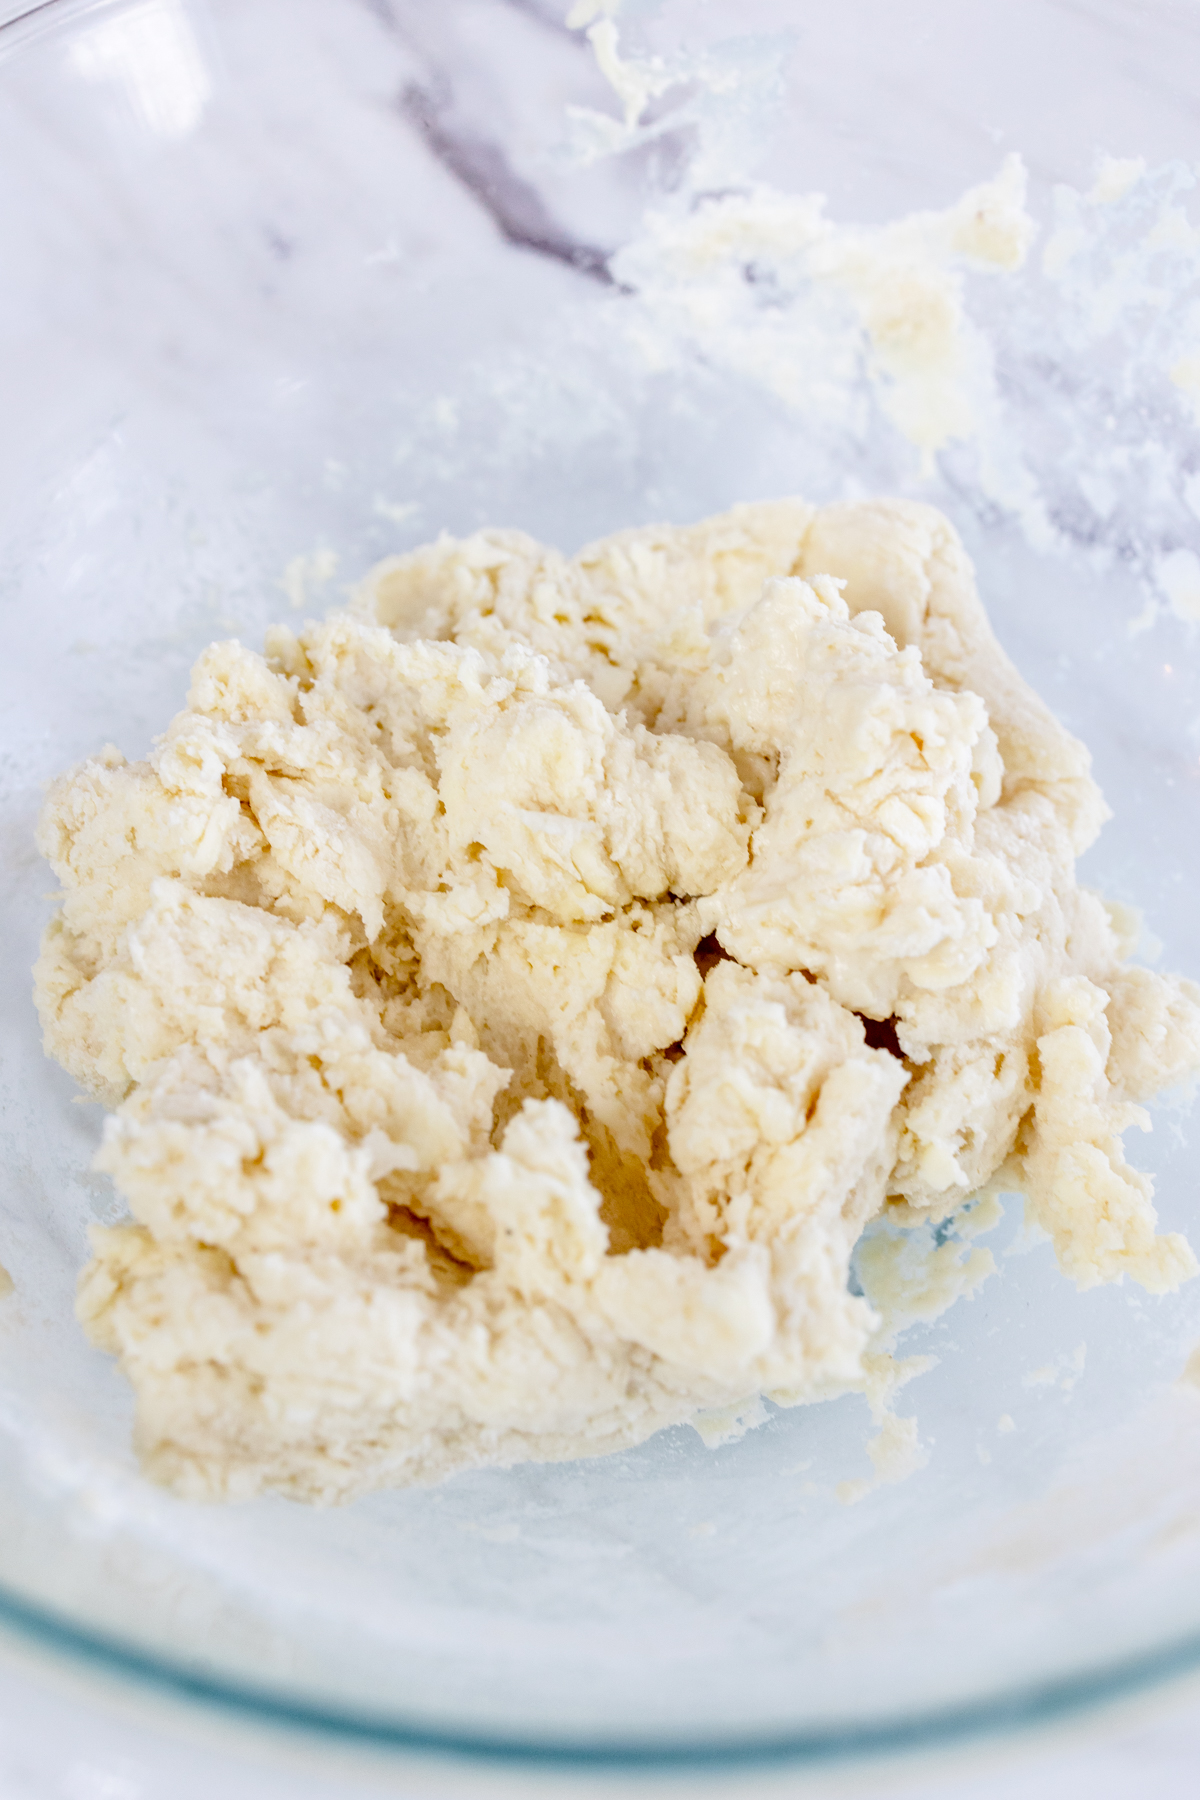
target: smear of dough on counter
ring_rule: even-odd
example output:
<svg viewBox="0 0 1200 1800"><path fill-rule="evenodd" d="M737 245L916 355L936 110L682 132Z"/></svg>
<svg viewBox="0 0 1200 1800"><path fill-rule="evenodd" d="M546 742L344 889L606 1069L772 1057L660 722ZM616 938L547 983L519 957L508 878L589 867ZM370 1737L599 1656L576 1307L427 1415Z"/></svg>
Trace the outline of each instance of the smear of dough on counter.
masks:
<svg viewBox="0 0 1200 1800"><path fill-rule="evenodd" d="M1150 1094L1200 1068L1200 989L1127 964L1126 919L1075 883L1074 863L1106 816L1085 752L1018 676L991 634L962 545L940 513L913 503L808 506L789 500L743 506L693 527L629 530L565 557L512 530L440 542L376 567L349 613L268 636L265 655L219 642L197 662L187 706L144 763L109 749L59 780L39 832L63 890L35 975L48 1050L112 1111L97 1160L127 1200L134 1222L96 1230L78 1308L93 1341L117 1355L137 1394L136 1442L147 1471L190 1497L241 1497L266 1488L323 1503L476 1465L598 1454L762 1395L788 1405L867 1387L877 1314L847 1283L850 1254L868 1220L939 1220L988 1183L1023 1188L1067 1273L1083 1286L1128 1275L1158 1293L1196 1272L1185 1240L1156 1234L1150 1181L1125 1163L1120 1138Z"/></svg>

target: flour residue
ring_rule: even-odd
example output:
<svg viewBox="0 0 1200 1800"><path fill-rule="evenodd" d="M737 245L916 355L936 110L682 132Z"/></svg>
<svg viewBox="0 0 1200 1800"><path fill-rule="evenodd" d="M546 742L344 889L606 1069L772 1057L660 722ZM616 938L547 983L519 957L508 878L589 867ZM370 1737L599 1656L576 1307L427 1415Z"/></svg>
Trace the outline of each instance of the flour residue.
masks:
<svg viewBox="0 0 1200 1800"><path fill-rule="evenodd" d="M1145 600L1132 631L1168 614L1191 625L1200 617L1200 568L1194 547L1200 394L1200 232L1189 214L1196 176L1182 163L1149 169L1142 159L1100 156L1087 187L1058 186L1034 207L1020 155L1006 155L993 176L948 207L869 227L831 220L821 194L782 192L752 175L794 46L787 38L747 37L658 57L626 45L616 4L574 9L621 104L621 117L578 107L570 113L567 153L583 164L671 139L690 146L672 190L650 202L639 230L614 258L613 272L626 291L614 305L628 349L653 369L693 365L734 375L795 414L809 440L834 448L831 465L870 478L883 462L888 486L941 479L981 510L1012 517L1036 549L1082 556L1097 574L1118 565L1137 574ZM850 472L838 497L858 496Z"/></svg>

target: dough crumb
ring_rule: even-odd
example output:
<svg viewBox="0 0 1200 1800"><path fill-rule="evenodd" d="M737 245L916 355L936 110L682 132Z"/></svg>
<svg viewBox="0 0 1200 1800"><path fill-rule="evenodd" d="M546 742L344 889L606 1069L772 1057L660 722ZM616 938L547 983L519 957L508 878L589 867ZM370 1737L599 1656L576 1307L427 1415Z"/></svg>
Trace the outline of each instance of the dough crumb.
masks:
<svg viewBox="0 0 1200 1800"><path fill-rule="evenodd" d="M1200 989L1126 964L1128 920L1075 883L1075 862L1106 816L1085 752L1018 676L992 636L963 547L940 513L906 501L816 507L783 500L742 506L696 525L623 531L567 557L513 530L439 541L378 565L346 611L268 634L264 653L217 642L196 663L187 705L143 762L108 747L58 780L38 832L62 890L35 972L46 1047L110 1111L97 1161L129 1205L129 1222L94 1230L78 1313L93 1341L117 1356L137 1395L136 1445L147 1473L189 1497L236 1499L268 1489L322 1504L475 1466L601 1454L683 1421L720 1443L778 1406L866 1391L876 1417L876 1481L922 1459L914 1423L891 1414L878 1307L909 1277L894 1229L958 1219L965 1239L994 1223L997 1184L1019 1188L1077 1284L1131 1277L1158 1293L1196 1272L1183 1238L1156 1236L1150 1181L1126 1163L1120 1140L1150 1094L1200 1069ZM956 1241L939 1250L919 1303L928 1317L987 1275L991 1254ZM851 1291L850 1254L873 1219L867 1294Z"/></svg>

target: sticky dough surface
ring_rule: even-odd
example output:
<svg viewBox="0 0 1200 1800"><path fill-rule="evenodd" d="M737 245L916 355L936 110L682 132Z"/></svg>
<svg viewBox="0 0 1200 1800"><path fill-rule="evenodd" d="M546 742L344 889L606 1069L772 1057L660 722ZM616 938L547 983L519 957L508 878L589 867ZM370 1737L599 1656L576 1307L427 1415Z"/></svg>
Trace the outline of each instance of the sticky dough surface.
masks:
<svg viewBox="0 0 1200 1800"><path fill-rule="evenodd" d="M1121 917L1075 883L1074 862L1105 817L1086 754L1017 675L992 637L962 546L939 513L908 503L813 507L786 500L743 507L690 528L624 532L566 558L511 530L440 542L377 567L350 612L268 638L265 655L219 642L196 664L188 705L144 763L108 751L61 778L39 833L63 891L36 970L47 1048L111 1111L98 1160L130 1205L131 1223L95 1231L78 1307L92 1339L117 1355L137 1394L137 1446L148 1472L190 1496L235 1497L270 1488L319 1502L480 1464L597 1454L757 1392L791 1404L861 1387L875 1316L846 1280L854 1241L885 1206L903 1220L945 1215L987 1182L1024 1188L1067 1273L1083 1285L1128 1275L1157 1292L1196 1269L1182 1238L1155 1236L1149 1181L1126 1164L1119 1137L1150 1093L1200 1067L1199 990L1127 964Z"/></svg>

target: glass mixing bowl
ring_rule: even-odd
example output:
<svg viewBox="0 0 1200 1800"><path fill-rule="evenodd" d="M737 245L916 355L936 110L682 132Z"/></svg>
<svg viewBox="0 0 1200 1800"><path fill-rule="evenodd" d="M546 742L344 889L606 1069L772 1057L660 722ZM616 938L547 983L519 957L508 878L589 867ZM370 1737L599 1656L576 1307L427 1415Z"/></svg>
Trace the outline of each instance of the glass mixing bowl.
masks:
<svg viewBox="0 0 1200 1800"><path fill-rule="evenodd" d="M101 1120L41 1052L28 975L50 902L31 834L46 779L108 740L138 756L183 700L190 661L208 641L326 608L378 555L485 523L517 525L565 548L629 523L692 519L746 497L900 489L945 505L969 544L1002 641L1094 755L1116 817L1086 861L1089 881L1147 912L1164 965L1199 974L1197 676L1188 600L1200 489L1194 420L1148 350L1196 305L1183 212L1188 175L1106 164L1109 200L1089 200L1097 150L1155 165L1200 154L1195 9L1143 0L1023 0L1003 8L855 0L805 9L789 61L787 0L643 11L658 86L621 154L580 156L581 108L621 121L583 35L542 0L50 0L0 27L0 529L4 959L0 1259L14 1283L0 1303L0 1621L117 1672L255 1715L404 1743L580 1761L812 1758L932 1741L1037 1719L1200 1663L1200 1393L1178 1379L1200 1330L1200 1284L1158 1301L1123 1286L1076 1293L1011 1202L989 1238L998 1271L975 1295L901 1340L937 1363L904 1393L930 1456L920 1472L846 1506L836 1489L869 1473L862 1398L781 1412L715 1449L683 1427L607 1460L479 1473L318 1513L271 1498L223 1509L184 1503L142 1481L129 1448L131 1397L111 1361L87 1345L71 1311L89 1223L118 1216L110 1185L88 1171ZM703 157L742 157L773 104L776 122L755 174L781 191L826 190L832 215L874 223L951 202L1013 148L1025 153L1042 234L1022 286L969 274L965 291L992 343L991 392L1035 506L1006 505L978 443L922 463L873 403L812 415L701 336L647 340L645 305L610 254L637 235L642 210L714 184ZM1138 180L1176 259L1105 323L1051 299L1043 247L1088 206L1114 205L1108 274L1142 229L1121 194ZM1195 1125L1165 1102L1138 1156L1155 1174L1163 1229L1188 1229L1196 1210ZM708 64L672 63L695 31Z"/></svg>

